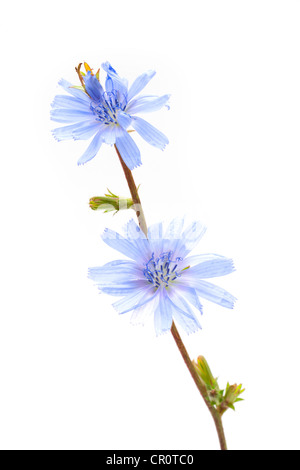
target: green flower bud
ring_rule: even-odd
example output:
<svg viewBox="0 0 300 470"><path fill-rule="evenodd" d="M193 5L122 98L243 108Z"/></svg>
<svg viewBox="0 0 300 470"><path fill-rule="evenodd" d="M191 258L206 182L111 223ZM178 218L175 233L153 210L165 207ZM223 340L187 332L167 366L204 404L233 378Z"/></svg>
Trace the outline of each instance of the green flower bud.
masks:
<svg viewBox="0 0 300 470"><path fill-rule="evenodd" d="M197 358L197 362L193 361L193 364L198 375L204 385L206 386L207 396L211 404L214 405L220 414L222 416L228 408L235 410L234 403L244 400L238 397L243 393L245 389L242 389L242 385L236 385L238 384L231 385L227 384L226 390L220 390L217 379L213 376L209 366L206 360L202 355Z"/></svg>
<svg viewBox="0 0 300 470"><path fill-rule="evenodd" d="M126 210L132 208L133 202L131 198L122 198L114 194L108 190L108 194L106 194L102 197L92 197L89 201L89 205L92 210L103 210L105 213L113 211L116 213L120 210Z"/></svg>
<svg viewBox="0 0 300 470"><path fill-rule="evenodd" d="M210 401L213 405L218 405L221 403L223 395L223 391L220 390L218 384L217 379L213 377L212 373L208 364L204 356L200 356L197 358L197 362L193 361L193 363L198 375L204 384L206 388L208 397Z"/></svg>
<svg viewBox="0 0 300 470"><path fill-rule="evenodd" d="M212 389L218 387L217 381L213 376L209 366L204 356L198 356L197 360L197 364L194 360L194 365L198 374L202 380L206 385Z"/></svg>
<svg viewBox="0 0 300 470"><path fill-rule="evenodd" d="M218 408L219 414L223 415L228 408L229 408L235 411L234 403L241 401L243 401L244 400L238 397L246 390L242 388L242 384L238 385L237 384L231 385L230 386L228 382L227 384L224 397L222 402Z"/></svg>

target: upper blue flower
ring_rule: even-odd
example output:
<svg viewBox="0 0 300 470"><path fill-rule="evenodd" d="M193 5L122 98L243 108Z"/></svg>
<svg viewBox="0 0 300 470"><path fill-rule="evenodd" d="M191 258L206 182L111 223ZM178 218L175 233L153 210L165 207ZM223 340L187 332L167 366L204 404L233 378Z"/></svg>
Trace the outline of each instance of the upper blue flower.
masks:
<svg viewBox="0 0 300 470"><path fill-rule="evenodd" d="M192 256L187 256L204 234L205 228L201 223L195 222L183 231L184 219L175 219L170 224L168 228L164 231L161 223L151 226L148 232L148 239L132 219L127 225L125 237L109 229L105 230L102 238L106 244L127 256L131 260L116 260L101 267L94 267L89 269L89 277L96 282L101 292L122 298L113 304L117 311L122 314L133 310L133 321L143 322L145 314L153 315L155 328L157 334L167 331L171 328L173 319L188 333L194 332L201 327L194 309L198 310L202 315L202 306L199 297L209 300L224 307L233 308L235 299L232 295L225 290L210 283L206 279L225 275L235 271L232 260L216 254L203 254Z"/></svg>
<svg viewBox="0 0 300 470"><path fill-rule="evenodd" d="M71 96L65 95L57 95L52 104L51 119L58 122L72 124L54 129L53 134L57 140L74 139L88 139L94 136L87 149L78 161L78 164L83 164L95 157L103 143L116 145L125 163L131 170L141 164L140 151L127 130L130 126L139 133L141 137L153 146L164 149L168 141L166 136L146 121L134 114L139 113L155 111L167 104L170 95L158 96L147 95L135 97L143 89L155 74L155 71L149 71L139 76L128 89L127 80L121 78L108 62L101 65L107 74L104 90L99 80L99 72L95 75L86 63L86 74L80 73L80 65L77 70L82 86L74 87L68 82L62 79L59 83Z"/></svg>

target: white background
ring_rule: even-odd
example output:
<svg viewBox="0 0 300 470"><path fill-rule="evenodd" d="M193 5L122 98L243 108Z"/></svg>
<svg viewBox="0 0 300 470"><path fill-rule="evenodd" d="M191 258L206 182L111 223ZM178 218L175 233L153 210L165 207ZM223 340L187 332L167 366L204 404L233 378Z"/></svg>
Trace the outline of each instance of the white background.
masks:
<svg viewBox="0 0 300 470"><path fill-rule="evenodd" d="M141 150L143 166L134 171L149 224L180 214L204 221L209 229L194 253L214 252L234 258L237 272L217 281L239 299L233 312L205 301L201 333L182 337L193 359L203 353L221 384L240 382L246 387L245 400L223 417L229 449L299 449L299 242L300 64L300 2L295 0L118 1L7 2L1 11L1 217L0 448L7 449L218 449L218 442L213 422L187 371L170 334L156 338L152 325L137 327L130 325L130 315L118 316L111 306L112 298L100 294L86 275L88 266L101 265L119 255L102 243L100 236L107 225L119 230L132 214L106 215L89 210L88 197L103 194L106 187L125 196L129 193L113 148L105 145L95 159L81 168L75 163L87 146L87 142L56 142L49 131L57 125L49 120L50 102L60 90L56 83L62 77L76 84L75 65L85 60L96 69L107 59L129 81L150 68L158 72L145 91L155 94L171 93L171 108L146 116L169 137L170 144L163 153L134 136Z"/></svg>

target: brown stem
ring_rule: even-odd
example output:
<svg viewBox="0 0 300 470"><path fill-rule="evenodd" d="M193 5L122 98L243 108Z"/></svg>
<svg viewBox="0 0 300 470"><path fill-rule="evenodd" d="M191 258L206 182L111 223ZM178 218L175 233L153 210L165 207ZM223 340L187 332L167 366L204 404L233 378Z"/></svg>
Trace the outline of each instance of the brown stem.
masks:
<svg viewBox="0 0 300 470"><path fill-rule="evenodd" d="M210 402L208 398L206 388L201 381L191 360L179 334L174 322L172 321L171 332L178 348L187 367L200 393L214 420L220 443L221 450L227 450L226 441L221 416L219 413ZM123 160L116 145L115 148L117 153L125 175L134 205L133 206L137 216L140 227L147 237L147 226L143 210L136 185L131 170L126 165Z"/></svg>
<svg viewBox="0 0 300 470"><path fill-rule="evenodd" d="M227 446L224 431L221 417L219 413L210 402L208 398L206 388L199 377L193 364L183 343L174 322L173 321L171 328L171 332L178 348L187 367L199 391L203 398L205 403L211 414L214 420L220 443L221 450L227 450Z"/></svg>
<svg viewBox="0 0 300 470"><path fill-rule="evenodd" d="M117 153L125 175L131 195L133 201L133 205L132 207L135 211L137 216L139 225L141 229L147 237L147 226L143 210L138 192L132 173L123 160L115 143L115 148Z"/></svg>

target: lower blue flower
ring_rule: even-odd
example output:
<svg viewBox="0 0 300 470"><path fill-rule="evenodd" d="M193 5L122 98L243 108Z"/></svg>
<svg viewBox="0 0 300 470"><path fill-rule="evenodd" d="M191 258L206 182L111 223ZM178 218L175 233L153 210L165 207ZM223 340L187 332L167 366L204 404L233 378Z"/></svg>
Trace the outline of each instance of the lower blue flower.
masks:
<svg viewBox="0 0 300 470"><path fill-rule="evenodd" d="M156 335L170 330L173 320L188 333L194 332L201 328L196 311L202 314L203 310L200 297L227 308L233 308L236 299L225 290L207 281L206 279L222 276L235 271L232 260L216 254L204 254L189 256L190 252L205 233L205 228L200 222L195 222L184 230L184 220L179 218L172 221L167 229L163 229L162 223L151 226L148 231L148 239L132 219L125 227L125 237L107 228L102 237L105 243L129 258L129 260L115 260L101 267L94 267L89 269L89 277L96 282L101 292L121 298L112 305L121 314L132 312L132 321L142 323L147 315L153 315Z"/></svg>

